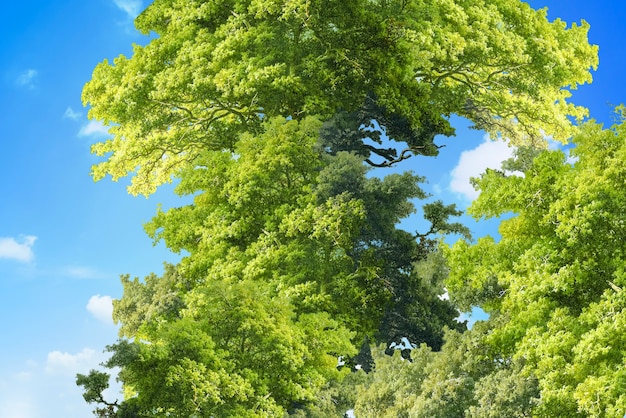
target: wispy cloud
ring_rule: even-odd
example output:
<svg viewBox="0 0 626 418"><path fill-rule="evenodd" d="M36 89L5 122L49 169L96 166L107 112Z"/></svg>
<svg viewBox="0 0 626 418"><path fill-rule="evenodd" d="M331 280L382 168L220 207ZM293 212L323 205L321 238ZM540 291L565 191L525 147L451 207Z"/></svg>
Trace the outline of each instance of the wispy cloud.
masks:
<svg viewBox="0 0 626 418"><path fill-rule="evenodd" d="M102 296L98 295L92 296L89 300L86 307L89 312L97 319L102 322L108 324L113 324L112 314L113 310L112 299L110 296Z"/></svg>
<svg viewBox="0 0 626 418"><path fill-rule="evenodd" d="M38 75L38 71L34 69L28 69L19 74L19 75L15 81L16 85L20 87L25 87L31 89L33 89L35 86L36 79Z"/></svg>
<svg viewBox="0 0 626 418"><path fill-rule="evenodd" d="M495 169L499 169L503 161L512 157L514 148L508 146L504 141L494 141L485 136L484 142L474 149L462 152L458 164L451 172L450 190L462 196L470 201L475 199L479 195L478 191L474 189L470 182L470 178L477 177L481 174L488 168Z"/></svg>
<svg viewBox="0 0 626 418"><path fill-rule="evenodd" d="M569 150L567 150L566 153L567 157L566 162L571 165L574 165L577 161L578 163L579 157L577 156L572 156Z"/></svg>
<svg viewBox="0 0 626 418"><path fill-rule="evenodd" d="M90 348L84 348L83 350L75 354L71 354L66 352L54 351L48 353L45 369L46 373L51 374L58 374L73 375L93 365L96 363L96 351Z"/></svg>
<svg viewBox="0 0 626 418"><path fill-rule="evenodd" d="M69 277L77 279L100 279L110 277L109 275L96 269L90 267L73 265L66 267L62 270L62 274Z"/></svg>
<svg viewBox="0 0 626 418"><path fill-rule="evenodd" d="M86 347L75 351L49 351L40 365L31 361L23 365L21 370L12 371L0 370L0 417L17 418L66 417L83 417L92 416L93 405L87 404L81 395L82 389L75 384L75 373L87 374L90 369L100 369L99 365L109 356L98 349ZM104 391L104 398L113 401L120 397L121 385L115 381L116 369L106 371L111 372L110 387Z"/></svg>
<svg viewBox="0 0 626 418"><path fill-rule="evenodd" d="M0 406L0 416L16 418L34 418L38 416L37 411L31 398L21 395L19 396L12 396L11 398L4 400Z"/></svg>
<svg viewBox="0 0 626 418"><path fill-rule="evenodd" d="M78 120L82 115L82 113L77 111L75 111L70 107L68 107L65 112L63 116L65 118L71 119L74 120Z"/></svg>
<svg viewBox="0 0 626 418"><path fill-rule="evenodd" d="M132 18L135 18L141 12L142 8L142 2L139 0L113 0L117 7L122 10Z"/></svg>
<svg viewBox="0 0 626 418"><path fill-rule="evenodd" d="M107 128L101 121L93 121L93 120L82 126L77 136L85 137L83 136L109 136L108 130L108 126Z"/></svg>
<svg viewBox="0 0 626 418"><path fill-rule="evenodd" d="M4 238L0 237L0 259L4 258L21 262L30 262L34 258L34 254L32 248L37 238L36 236L26 235L28 236L22 236L17 239L9 237Z"/></svg>

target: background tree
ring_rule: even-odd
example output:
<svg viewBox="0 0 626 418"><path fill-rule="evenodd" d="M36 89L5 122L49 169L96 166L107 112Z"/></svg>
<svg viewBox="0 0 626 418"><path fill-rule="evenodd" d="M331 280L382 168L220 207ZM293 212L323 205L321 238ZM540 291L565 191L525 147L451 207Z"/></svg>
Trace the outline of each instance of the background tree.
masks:
<svg viewBox="0 0 626 418"><path fill-rule="evenodd" d="M375 351L376 369L356 385L355 416L364 418L385 417L465 417L469 418L500 417L531 417L532 407L537 404L539 391L536 379L523 375L520 371L520 365L510 359L503 358L484 341L489 329L487 324L477 324L473 329L462 334L452 330L446 333L446 342L440 352L435 352L424 344L411 351L412 361L403 360L396 351L393 356L384 356L382 347Z"/></svg>
<svg viewBox="0 0 626 418"><path fill-rule="evenodd" d="M541 397L532 416L547 417L622 417L626 408L624 385L624 277L624 230L623 210L626 199L623 190L625 174L623 159L626 155L623 109L618 108L619 122L608 130L593 122L586 123L575 138L570 160L562 151L545 151L536 156L532 162L514 163L525 167L524 176L506 176L500 171L489 171L476 182L482 193L469 210L473 215L491 217L511 212L517 215L500 223L500 242L487 238L473 245L461 241L447 251L451 272L447 285L453 299L464 305L479 304L489 311L494 330L484 339L502 353L522 364L522 375L537 377Z"/></svg>

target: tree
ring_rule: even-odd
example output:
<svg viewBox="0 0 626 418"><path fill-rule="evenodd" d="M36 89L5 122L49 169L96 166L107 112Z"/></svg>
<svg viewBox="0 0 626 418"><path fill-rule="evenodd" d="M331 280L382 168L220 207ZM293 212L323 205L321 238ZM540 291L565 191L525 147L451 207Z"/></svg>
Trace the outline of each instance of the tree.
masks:
<svg viewBox="0 0 626 418"><path fill-rule="evenodd" d="M582 117L586 111L566 102L570 89L592 80L589 70L597 65L597 48L587 43L588 24L567 28L563 21L547 22L545 10L536 11L518 0L451 1L408 0L323 0L222 0L214 2L178 0L156 0L137 18L136 25L144 34L158 34L145 46L135 46L132 57L119 56L112 63L105 61L97 66L83 93L83 102L90 106L89 117L104 121L114 138L94 145L93 153L107 158L92 169L95 180L110 174L114 180L133 173L130 193L151 194L159 184L170 181L185 167L194 167L206 150L231 151L243 132L257 132L264 118L278 116L299 120L314 115L326 124L332 138L329 147L383 157L382 165L417 153L435 156L434 135L454 133L447 118L453 113L466 117L495 137L502 135L517 143L539 144L545 135L566 141L575 130L567 116ZM408 145L401 153L377 145L383 133Z"/></svg>
<svg viewBox="0 0 626 418"><path fill-rule="evenodd" d="M195 167L183 175L176 192L194 194L193 204L160 212L146 227L152 238L163 240L170 249L187 253L178 266L167 266L163 277L151 275L141 281L123 276L124 296L114 303L114 319L121 323L120 334L125 338L108 348L113 355L106 365L121 368L119 376L128 392L126 402L146 415L194 416L268 416L279 416L304 410L329 381L341 382L348 371L336 371L337 356L343 356L354 365L361 360L356 350L364 339L388 343L403 337L440 347L442 339L441 325L455 326L456 309L436 296L443 292L440 282L427 285L413 273L413 263L426 258L436 243L432 237L439 233L466 231L462 226L447 220L459 212L438 202L425 206L424 216L432 225L417 241L413 234L396 228L398 221L416 210L409 199L427 197L419 187L420 178L408 173L390 175L382 179L368 176L362 158L342 151L333 157L323 153L317 135L320 124L314 117L299 121L274 118L264 121L262 134L241 138L232 154L208 150L202 168Z"/></svg>
<svg viewBox="0 0 626 418"><path fill-rule="evenodd" d="M544 151L529 161L527 151L514 164L524 168L524 176L506 176L502 171L490 170L475 182L482 192L469 210L477 217L492 217L511 212L517 215L500 223L500 242L487 238L475 244L460 241L447 251L451 272L447 285L453 299L465 305L479 304L489 311L494 328L486 340L503 354L521 363L523 375L536 377L540 390L540 401L533 412L536 417L622 417L626 408L624 385L624 284L624 230L623 210L626 199L623 184L626 173L623 162L626 153L623 108L618 108L618 124L607 130L590 120L575 138L570 160L562 151Z"/></svg>
<svg viewBox="0 0 626 418"><path fill-rule="evenodd" d="M102 407L97 407L94 411L94 415L103 418L116 417L119 404L117 400L112 402L105 400L103 396L103 391L109 388L109 384L110 374L92 369L87 375L77 374L76 383L79 386L83 386L85 391L83 397L87 403L92 404L90 403L102 404Z"/></svg>
<svg viewBox="0 0 626 418"><path fill-rule="evenodd" d="M589 69L597 65L596 49L586 42L587 25L567 27L560 21L549 23L544 13L517 1L370 1L157 0L136 19L139 30L156 34L146 46L135 46L133 56L99 64L82 94L91 118L103 121L114 137L94 145L93 152L106 158L92 169L94 178L133 176L130 193L149 195L162 183L176 180L176 193L193 196L193 204L159 212L145 227L150 237L185 255L179 265L168 267L162 278L151 274L143 281L123 277L124 296L114 304L114 317L121 325L121 340L111 346L108 367L119 367L126 395L117 412L130 409L140 416L279 416L314 411L316 394L342 386L347 371L336 371L337 355L359 360L356 349L366 341L389 344L403 338L441 349L445 325L460 330L454 306L438 297L444 292L440 281L420 276L417 264L432 262L440 234L468 232L462 225L449 221L461 212L436 200L421 209L431 228L413 233L398 229L398 222L416 210L411 200L427 198L419 186L423 179L410 173L370 176L367 169L392 165L414 154L437 155L436 134L453 134L448 118L453 113L465 116L494 136L505 135L516 143L535 144L545 133L565 141L575 130L568 117L582 117L586 111L566 102L570 89L590 80Z"/></svg>
<svg viewBox="0 0 626 418"><path fill-rule="evenodd" d="M499 356L484 339L490 329L487 324L477 324L473 329L462 334L455 331L447 331L446 342L441 350L436 352L424 344L414 349L411 354L412 361L406 361L395 352L391 357L383 354L384 346L375 351L376 370L356 385L355 416L364 418L385 417L412 417L416 418L449 417L481 418L488 417L531 417L532 409L537 404L539 391L536 379L521 374L519 363Z"/></svg>

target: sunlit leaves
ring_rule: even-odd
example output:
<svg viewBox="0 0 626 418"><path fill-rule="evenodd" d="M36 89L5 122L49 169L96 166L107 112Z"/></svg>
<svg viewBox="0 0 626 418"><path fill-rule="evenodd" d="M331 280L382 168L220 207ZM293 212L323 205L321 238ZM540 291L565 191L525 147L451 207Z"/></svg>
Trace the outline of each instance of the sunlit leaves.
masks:
<svg viewBox="0 0 626 418"><path fill-rule="evenodd" d="M92 169L96 181L109 174L115 180L132 174L131 193L150 195L158 185L171 181L184 167L193 167L207 150L232 151L243 132L255 132L264 117L282 116L297 119L317 114L323 122L344 111L355 112L368 106L368 101L375 96L378 110L370 115L384 127L393 119L406 122L405 133L391 129L390 137L408 142L409 150L420 153L431 146L435 134L452 134L447 118L454 113L468 118L493 136L507 136L515 144L540 144L546 134L564 142L576 131L567 117L582 118L586 111L567 102L569 90L592 80L589 70L597 65L597 48L587 44L587 23L567 27L563 21L548 22L545 11L536 11L516 0L466 1L322 1L318 0L265 2L248 0L210 2L165 0L154 2L136 21L143 33L157 33L146 46L135 46L132 57L121 56L97 66L83 93L83 102L90 107L89 116L107 124L114 138L94 145L93 152L105 158Z"/></svg>
<svg viewBox="0 0 626 418"><path fill-rule="evenodd" d="M465 417L469 418L490 417L530 417L538 398L538 386L535 378L520 373L520 364L497 356L483 340L489 329L479 327L461 334L450 331L446 333L446 342L441 351L433 352L429 347L422 345L411 352L411 361L402 359L397 352L392 356L384 356L381 350L375 350L376 369L356 385L357 397L355 412L357 417Z"/></svg>
<svg viewBox="0 0 626 418"><path fill-rule="evenodd" d="M91 119L102 120L113 137L91 149L103 159L93 167L93 179L132 177L129 193L151 195L160 184L176 181L176 192L193 198L193 204L160 212L145 226L149 236L184 256L180 264L143 280L123 278L125 294L114 306L123 339L111 348L110 367L119 367L127 396L119 411L131 407L145 416L280 416L330 408L313 404L318 393L333 393L344 377L335 368L336 355L354 356L362 340L387 343L404 338L441 349L445 325L462 331L464 325L453 322L457 312L443 296L442 278L448 272L438 252L440 234L460 234L469 239L466 227L448 220L461 212L437 200L421 208L429 227L414 234L397 228L398 222L417 210L410 200L428 197L419 186L423 179L407 172L380 178L367 175L366 166L392 166L413 154L436 155L435 135L452 135L451 114L465 116L494 137L505 136L515 145L539 145L547 134L564 142L576 131L570 120L582 118L586 111L567 102L570 88L591 81L589 70L597 64L597 49L587 43L587 24L567 28L563 21L547 22L546 14L516 0L412 0L408 1L334 0L157 0L136 20L137 27L152 39L131 54L98 64L82 95ZM601 223L619 235L622 225L610 215L622 202L605 188L606 202L589 201L583 210L571 203L555 211L565 189L587 202L587 192L566 187L573 172L560 154L547 153L526 164L523 178L492 171L476 183L484 190L474 209L477 216L498 216L510 210L521 214L503 225L501 244L485 239L474 246L462 242L447 252L451 269L448 288L463 308L481 303L498 321L487 341L498 348L490 358L487 345L475 334L448 333L445 354L437 355L424 345L415 354L426 370L414 393L400 401L413 416L459 416L470 407L480 417L488 404L500 405L506 416L519 401L525 409L536 388L530 372L524 377L510 364L518 343L538 358L542 348L528 336L563 331L586 306L602 298L606 280L579 291L579 283L594 284L595 270L610 272L616 251L598 250L598 260L584 261L575 244L589 238ZM386 388L369 397L391 411L393 394ZM538 368L539 385L576 379L576 373L552 378ZM490 389L518 387L513 399L489 395ZM582 406L602 378L598 377L578 392ZM553 356L533 363L559 364L561 350L543 350ZM574 343L588 329L581 325L580 333L563 340ZM533 315L524 315L523 307L537 307ZM465 356L479 345L481 355ZM563 247L546 237L567 241ZM336 389L344 403L350 396Z"/></svg>
<svg viewBox="0 0 626 418"><path fill-rule="evenodd" d="M624 182L626 178L623 161L625 147L623 118L619 123L607 130L592 122L583 125L572 152L576 159L568 161L562 151L546 151L517 167L524 167L523 177L508 176L496 171L487 172L476 182L483 192L470 210L476 216L500 216L513 211L513 218L501 222L499 242L480 240L474 245L461 241L447 251L451 272L447 286L453 299L467 304L476 303L490 309L494 329L486 340L502 352L524 362L523 373L536 376L541 393L541 399L532 413L539 417L567 416L596 417L622 416L624 412L623 382L624 352L624 267ZM497 287L500 292L489 292Z"/></svg>

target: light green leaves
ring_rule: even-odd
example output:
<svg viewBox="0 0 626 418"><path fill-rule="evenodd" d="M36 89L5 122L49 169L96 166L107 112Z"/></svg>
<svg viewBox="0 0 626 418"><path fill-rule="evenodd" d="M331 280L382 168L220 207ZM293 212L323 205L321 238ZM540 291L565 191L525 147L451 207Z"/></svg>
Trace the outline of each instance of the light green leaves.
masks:
<svg viewBox="0 0 626 418"><path fill-rule="evenodd" d="M125 293L113 308L123 339L111 348L110 367L119 367L128 397L119 407L147 416L281 416L315 410L313 400L326 388L330 394L346 375L335 370L336 355L353 356L364 339L388 343L403 338L441 348L445 326L461 330L455 308L441 297L446 269L438 252L440 234L459 233L469 238L465 227L449 220L461 212L437 200L421 208L430 229L414 234L396 228L399 221L417 210L410 200L427 197L418 184L424 180L410 173L370 178L365 165L386 167L416 154L436 156L435 135L451 135L450 115L465 116L494 137L507 137L515 145L538 146L547 134L564 142L576 131L569 118L581 119L586 111L567 102L570 89L591 81L589 70L597 65L597 49L587 43L587 24L567 28L562 21L548 22L545 13L516 0L375 0L156 0L136 21L144 34L154 33L147 45L134 47L132 56L99 63L82 93L91 118L106 124L113 138L93 145L92 152L103 159L92 168L93 179L131 177L130 194L151 195L160 184L176 181L176 193L193 196L193 204L160 212L145 227L149 235L185 257L161 277L151 275L142 281L123 278ZM396 400L410 416L461 416L466 410L479 417L494 403L505 416L519 404L525 417L538 384L544 391L548 382L574 383L579 377L572 368L566 376L552 375L528 359L547 353L546 364L568 364L557 338L533 341L554 329L564 334L588 305L601 301L609 277L616 288L623 285L612 273L620 248L597 251L593 260L585 260L576 243L587 250L595 227L619 235L624 228L612 214L624 201L610 187L622 174L608 161L602 181L605 199L595 202L592 189L569 187L580 167L570 168L559 153L546 153L516 165L525 168L525 178L511 178L493 170L477 182L484 192L473 207L476 216L498 216L510 210L521 214L503 225L501 242L460 243L446 251L450 266L449 291L462 308L481 303L499 322L483 334L496 349L492 354L480 334L448 333L447 352L440 356L423 345L415 354L426 371L405 375L416 392L400 399L388 383L363 389L375 411L397 416ZM604 375L579 388L580 407L585 409L603 381ZM593 316L561 339L572 345L595 325ZM493 389L503 390L518 387L512 398L489 395ZM588 203L583 209L563 196L564 189ZM529 316L522 311L529 306L536 308ZM539 384L531 377L535 365Z"/></svg>
<svg viewBox="0 0 626 418"><path fill-rule="evenodd" d="M451 271L447 285L453 299L467 305L477 303L490 311L493 330L487 339L496 349L524 363L523 373L537 377L542 399L532 413L538 417L568 416L595 417L620 417L624 414L623 369L625 363L623 334L626 326L623 315L624 255L624 183L625 175L623 159L626 148L624 125L621 121L609 130L591 122L582 126L581 133L574 138L575 148L571 151L577 160L569 162L561 151L546 151L537 155L531 163L525 163L524 177L508 177L497 171L486 172L477 183L483 192L470 209L475 216L500 216L513 211L514 217L501 222L499 243L485 238L474 244L459 242L446 251Z"/></svg>
<svg viewBox="0 0 626 418"><path fill-rule="evenodd" d="M93 167L93 177L97 180L109 175L115 180L131 174L130 193L149 195L160 185L180 176L179 170L194 166L207 150L232 152L244 132L256 133L262 118L278 116L300 119L315 115L325 122L339 112L363 110L374 96L380 112L372 117L382 125L393 119L402 120L410 149L421 154L437 134L452 134L448 119L452 113L467 117L494 137L505 136L516 145L540 145L545 134L564 142L576 131L568 118L582 119L586 111L567 102L569 90L592 80L589 70L597 65L597 48L587 43L587 24L567 28L563 21L547 22L545 11L535 11L517 0L479 1L337 1L287 1L261 2L249 0L206 2L170 0L154 2L136 21L140 30L159 34L144 46L135 46L133 55L99 63L83 92L83 102L90 107L89 116L107 124L114 138L94 145L93 152L105 159Z"/></svg>

